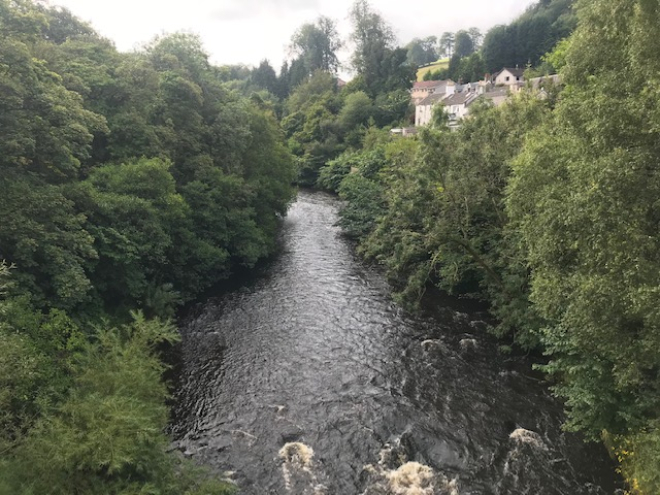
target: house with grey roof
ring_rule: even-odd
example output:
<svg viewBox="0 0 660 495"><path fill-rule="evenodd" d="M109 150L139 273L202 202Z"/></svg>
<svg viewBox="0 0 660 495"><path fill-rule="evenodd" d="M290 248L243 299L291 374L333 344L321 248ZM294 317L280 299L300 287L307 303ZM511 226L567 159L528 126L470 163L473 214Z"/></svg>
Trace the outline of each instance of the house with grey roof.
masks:
<svg viewBox="0 0 660 495"><path fill-rule="evenodd" d="M445 108L445 111L449 117L450 125L467 116L469 112L468 108L480 95L472 91L465 91L461 93L456 93L444 99L440 102Z"/></svg>
<svg viewBox="0 0 660 495"><path fill-rule="evenodd" d="M418 103L415 108L415 126L423 126L428 125L431 121L433 113L433 108L441 101L449 96L444 92L442 93L435 93L428 96Z"/></svg>
<svg viewBox="0 0 660 495"><path fill-rule="evenodd" d="M434 109L437 105L441 105L449 117L450 125L465 117L469 112L468 107L480 96L477 92L465 90L459 93L445 94L433 94L424 99L416 106L415 125L420 126L428 125L432 119Z"/></svg>

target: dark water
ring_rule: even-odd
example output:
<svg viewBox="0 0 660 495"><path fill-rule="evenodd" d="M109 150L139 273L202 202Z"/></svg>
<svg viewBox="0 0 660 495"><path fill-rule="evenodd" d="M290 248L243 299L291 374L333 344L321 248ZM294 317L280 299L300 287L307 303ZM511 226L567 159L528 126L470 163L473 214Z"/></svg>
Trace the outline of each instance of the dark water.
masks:
<svg viewBox="0 0 660 495"><path fill-rule="evenodd" d="M181 380L172 428L178 449L234 480L245 494L414 494L611 494L615 492L613 469L603 448L584 445L577 436L561 432L562 410L525 358L498 355L496 343L487 336L483 313L462 311L449 302L432 314L415 319L405 315L390 300L387 286L380 273L359 263L337 226L337 200L325 194L302 192L285 221L282 237L283 251L264 276L231 293L194 307L182 323L183 343Z"/></svg>

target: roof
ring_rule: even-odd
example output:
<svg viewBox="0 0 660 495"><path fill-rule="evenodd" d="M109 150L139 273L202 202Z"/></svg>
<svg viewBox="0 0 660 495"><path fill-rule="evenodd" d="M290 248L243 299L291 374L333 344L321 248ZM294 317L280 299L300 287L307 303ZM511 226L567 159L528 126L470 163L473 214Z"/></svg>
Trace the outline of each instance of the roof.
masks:
<svg viewBox="0 0 660 495"><path fill-rule="evenodd" d="M508 101L511 96L508 86L503 88L499 88L484 93L479 96L480 98L484 98L492 102L496 106L498 106L506 101Z"/></svg>
<svg viewBox="0 0 660 495"><path fill-rule="evenodd" d="M431 81L425 81L415 82L413 85L413 90L418 89L425 89L430 88L445 87L448 83L453 81L447 80L435 80Z"/></svg>
<svg viewBox="0 0 660 495"><path fill-rule="evenodd" d="M423 81L415 82L413 85L413 89L421 89L425 88L436 87L444 83L442 82L444 81L439 81L433 80L435 81Z"/></svg>
<svg viewBox="0 0 660 495"><path fill-rule="evenodd" d="M469 92L465 91L467 92L456 93L442 100L442 104L447 106L454 105L458 105L469 104L472 100L476 99L478 95L473 92Z"/></svg>
<svg viewBox="0 0 660 495"><path fill-rule="evenodd" d="M492 99L495 98L509 95L509 88L505 87L503 88L497 88L491 91L486 92L481 95L483 97Z"/></svg>
<svg viewBox="0 0 660 495"><path fill-rule="evenodd" d="M541 84L544 83L550 82L556 85L561 84L562 80L560 75L555 74L553 75L549 75L535 78L531 79L532 87L537 90Z"/></svg>
<svg viewBox="0 0 660 495"><path fill-rule="evenodd" d="M441 93L436 92L428 96L422 100L416 105L421 106L423 106L434 105L440 101L444 100L447 96L445 92L439 92Z"/></svg>

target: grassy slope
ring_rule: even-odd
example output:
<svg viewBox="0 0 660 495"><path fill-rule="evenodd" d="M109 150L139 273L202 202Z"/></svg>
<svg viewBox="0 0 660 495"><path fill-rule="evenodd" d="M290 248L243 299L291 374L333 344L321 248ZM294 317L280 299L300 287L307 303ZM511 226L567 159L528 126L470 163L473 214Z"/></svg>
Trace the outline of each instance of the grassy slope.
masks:
<svg viewBox="0 0 660 495"><path fill-rule="evenodd" d="M431 65L420 68L417 72L417 81L422 81L425 74L430 71L436 71L444 68L448 68L449 64L449 58L444 58L446 59L441 59Z"/></svg>

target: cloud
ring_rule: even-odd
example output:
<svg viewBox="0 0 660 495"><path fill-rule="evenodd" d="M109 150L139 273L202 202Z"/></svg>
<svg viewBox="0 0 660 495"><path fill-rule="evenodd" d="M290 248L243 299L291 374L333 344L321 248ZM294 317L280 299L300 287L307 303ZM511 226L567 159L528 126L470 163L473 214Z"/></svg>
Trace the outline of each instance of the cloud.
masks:
<svg viewBox="0 0 660 495"><path fill-rule="evenodd" d="M212 19L224 21L232 21L243 20L251 18L269 16L275 16L279 17L296 12L307 11L318 11L320 8L320 0L226 0L220 7L216 7L210 14Z"/></svg>

